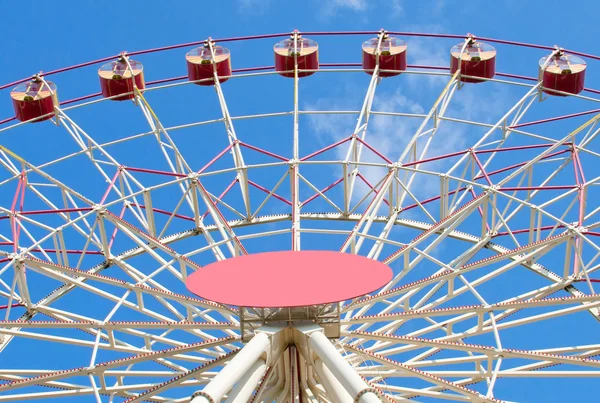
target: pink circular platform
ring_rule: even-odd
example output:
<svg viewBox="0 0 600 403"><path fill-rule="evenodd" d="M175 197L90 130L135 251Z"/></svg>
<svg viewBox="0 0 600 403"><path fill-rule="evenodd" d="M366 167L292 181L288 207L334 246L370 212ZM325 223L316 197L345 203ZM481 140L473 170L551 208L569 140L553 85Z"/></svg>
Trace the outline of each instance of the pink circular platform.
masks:
<svg viewBox="0 0 600 403"><path fill-rule="evenodd" d="M337 302L361 296L381 288L392 279L392 271L388 266L375 260L350 254L328 251L281 251L240 256L208 265L197 271L187 278L186 285L189 291L207 300L229 305L260 308L291 307L318 305Z"/></svg>

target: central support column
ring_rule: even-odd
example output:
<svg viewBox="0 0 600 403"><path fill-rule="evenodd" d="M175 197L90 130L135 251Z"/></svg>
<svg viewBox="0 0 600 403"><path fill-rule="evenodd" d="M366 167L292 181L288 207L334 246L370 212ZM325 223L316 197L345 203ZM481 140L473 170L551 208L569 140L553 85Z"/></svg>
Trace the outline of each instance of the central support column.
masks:
<svg viewBox="0 0 600 403"><path fill-rule="evenodd" d="M285 359L281 354L293 345L317 374L330 399L335 403L382 403L377 394L378 390L370 386L355 370L337 350L324 333L324 329L319 325L304 322L305 324L284 325L273 327L266 326L257 331L252 339L230 360L204 389L195 393L192 397L191 403L220 403L227 393L226 403L243 403L249 401L269 367ZM286 382L294 382L298 385L304 384L302 379L292 380L294 372L301 369L295 365L283 376ZM277 393L289 393L289 387L283 387ZM303 391L299 391L300 397Z"/></svg>

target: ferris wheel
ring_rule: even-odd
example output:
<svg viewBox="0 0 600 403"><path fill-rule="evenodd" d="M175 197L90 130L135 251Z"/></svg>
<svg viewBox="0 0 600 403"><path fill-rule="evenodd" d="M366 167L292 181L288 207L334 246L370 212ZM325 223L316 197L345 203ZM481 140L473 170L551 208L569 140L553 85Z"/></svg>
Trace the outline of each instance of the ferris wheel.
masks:
<svg viewBox="0 0 600 403"><path fill-rule="evenodd" d="M366 32L300 32L216 39L121 54L45 73L0 87L12 100L15 116L0 122L0 401L193 402L345 402L530 401L546 383L575 379L592 393L600 373L600 344L596 338L600 317L599 172L599 91L585 87L586 62L597 62L600 57L570 50L467 35L424 34L380 31ZM359 75L364 82L358 109L342 110L330 101L310 109L302 101L311 82L316 91L330 91L331 77ZM425 110L381 109L377 96L386 88L407 88L409 80L434 79L442 91L424 95L430 102ZM411 64L411 42L424 38L448 45L446 65ZM338 47L342 40L357 45L352 61L328 62L327 44ZM188 74L167 79L146 57L164 55ZM495 68L511 50L534 76ZM491 88L510 88L514 102L486 104ZM318 137L309 119L328 119L337 138ZM388 119L389 140L376 146L372 134L379 120ZM475 95L485 114L454 106L465 94ZM233 47L259 58L265 48L265 67L245 65ZM86 77L101 91L82 95ZM58 98L62 91L78 95L66 102ZM279 96L267 110L261 99ZM337 117L353 121L349 132ZM164 78L146 82L149 72Z"/></svg>

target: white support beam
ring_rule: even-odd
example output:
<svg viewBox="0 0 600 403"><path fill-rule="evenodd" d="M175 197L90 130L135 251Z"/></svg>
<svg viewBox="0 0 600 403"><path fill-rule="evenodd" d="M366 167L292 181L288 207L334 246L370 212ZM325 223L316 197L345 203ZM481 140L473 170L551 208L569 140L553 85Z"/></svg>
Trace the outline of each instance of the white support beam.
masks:
<svg viewBox="0 0 600 403"><path fill-rule="evenodd" d="M360 138L363 141L365 141L373 103L377 86L381 82L379 62L379 55L382 42L385 36L385 32L381 32L375 52L376 58L376 65L371 77L355 127L352 136L344 162L344 213L348 214L350 210L350 205L354 192L357 174L359 173L359 165L355 164L361 160L364 144L356 139Z"/></svg>
<svg viewBox="0 0 600 403"><path fill-rule="evenodd" d="M308 347L326 366L340 383L353 400L358 403L380 403L381 401L377 395L377 391L365 382L339 353L322 331L317 330L308 334Z"/></svg>
<svg viewBox="0 0 600 403"><path fill-rule="evenodd" d="M236 168L238 182L240 187L242 199L245 208L246 216L246 220L252 217L248 180L248 170L245 164L241 148L227 104L221 85L217 71L217 64L215 59L214 44L211 40L207 40L206 43L210 50L213 63L213 70L214 88L218 98L227 134L228 143L232 146L232 155L234 164Z"/></svg>
<svg viewBox="0 0 600 403"><path fill-rule="evenodd" d="M267 366L264 360L259 358L237 382L232 389L224 403L247 403L253 395L253 393L267 370Z"/></svg>
<svg viewBox="0 0 600 403"><path fill-rule="evenodd" d="M271 344L270 335L259 331L246 345L243 349L239 351L236 355L213 379L205 388L193 394L191 403L215 403L220 402L223 397L246 373L252 369L254 364L263 356ZM255 378L249 375L248 380L252 380Z"/></svg>
<svg viewBox="0 0 600 403"><path fill-rule="evenodd" d="M333 403L352 403L355 401L336 377L323 362L320 358L314 359L313 367L319 378L329 397Z"/></svg>

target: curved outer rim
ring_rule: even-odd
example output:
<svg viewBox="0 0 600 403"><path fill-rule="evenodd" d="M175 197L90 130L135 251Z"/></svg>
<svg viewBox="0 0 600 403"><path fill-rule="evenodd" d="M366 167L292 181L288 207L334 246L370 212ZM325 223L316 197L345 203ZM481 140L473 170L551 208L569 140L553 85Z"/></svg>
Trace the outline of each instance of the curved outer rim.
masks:
<svg viewBox="0 0 600 403"><path fill-rule="evenodd" d="M554 46L541 45L502 39L482 37L476 37L477 40L507 45L554 51ZM389 31L388 34L398 36L421 37L453 39L466 39L469 35L406 32L397 31ZM113 60L121 54L117 54L99 59L61 68L44 73L45 77ZM136 51L127 53L129 57L132 56L166 51L186 47L191 47L203 44L206 40L198 41ZM377 35L381 31L316 31L314 32L302 32L302 35L309 36L362 35ZM224 38L216 39L208 38L215 42L228 42L285 37L291 35L287 33L277 33L260 35ZM582 57L600 61L600 56L568 49L564 49L565 52ZM69 100L61 101L60 106L100 96L100 92ZM184 80L187 76L183 76L150 81L145 84L150 85L173 81ZM31 78L29 77L1 85L0 91L27 81ZM15 117L0 119L0 125L13 121ZM442 68L449 71L449 68L438 66L421 66L421 68L438 69ZM505 75L526 80L538 80L532 77ZM600 90L585 88L584 91L600 94ZM261 67L258 69L270 70L275 66ZM247 69L234 69L233 72L247 71ZM353 63L350 65L360 66L360 63ZM503 76L498 71L496 75ZM322 64L324 68L328 64ZM416 67L410 65L407 67Z"/></svg>

